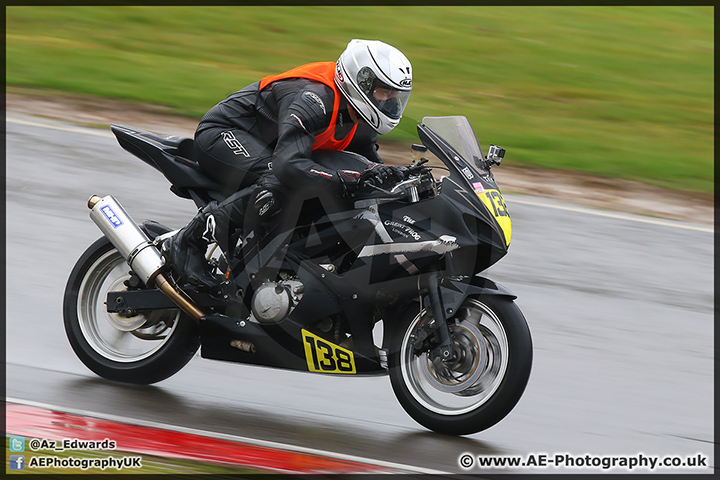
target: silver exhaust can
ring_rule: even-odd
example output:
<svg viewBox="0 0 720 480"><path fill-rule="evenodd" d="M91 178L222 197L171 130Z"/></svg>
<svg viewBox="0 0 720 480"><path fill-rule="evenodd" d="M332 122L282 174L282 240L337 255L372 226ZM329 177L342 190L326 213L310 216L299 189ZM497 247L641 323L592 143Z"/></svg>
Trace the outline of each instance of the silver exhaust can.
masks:
<svg viewBox="0 0 720 480"><path fill-rule="evenodd" d="M146 285L151 286L155 279L164 267L164 258L141 229L136 224L116 199L109 195L102 198L94 195L88 200L88 206L91 210L90 216L93 221L123 257L131 268L143 281Z"/></svg>

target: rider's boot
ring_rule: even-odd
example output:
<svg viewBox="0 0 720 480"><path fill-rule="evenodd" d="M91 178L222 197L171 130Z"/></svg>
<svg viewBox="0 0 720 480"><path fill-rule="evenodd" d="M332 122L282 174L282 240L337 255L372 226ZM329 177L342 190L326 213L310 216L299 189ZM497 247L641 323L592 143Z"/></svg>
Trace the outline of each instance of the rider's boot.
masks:
<svg viewBox="0 0 720 480"><path fill-rule="evenodd" d="M202 289L215 289L222 280L211 272L212 268L205 256L207 248L210 242L214 241L217 204L212 202L200 210L192 220L176 234L163 242L161 249L174 274L193 285Z"/></svg>
<svg viewBox="0 0 720 480"><path fill-rule="evenodd" d="M214 289L221 283L222 278L211 273L212 268L204 256L208 246L212 242L217 243L226 258L232 255L231 239L233 232L242 228L247 201L254 188L250 187L239 191L219 203L214 201L202 208L190 222L175 235L164 241L162 245L162 251L175 274L181 278L202 289Z"/></svg>

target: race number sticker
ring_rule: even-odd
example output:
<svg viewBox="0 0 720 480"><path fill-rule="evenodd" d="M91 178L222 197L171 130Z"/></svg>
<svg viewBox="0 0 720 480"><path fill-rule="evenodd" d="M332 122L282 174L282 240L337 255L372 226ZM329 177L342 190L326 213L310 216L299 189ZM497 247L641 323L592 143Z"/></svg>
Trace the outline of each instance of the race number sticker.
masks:
<svg viewBox="0 0 720 480"><path fill-rule="evenodd" d="M507 247L510 243L511 239L511 220L508 211L501 194L498 190L492 189L480 191L476 189L476 193L488 210L495 218L504 234Z"/></svg>
<svg viewBox="0 0 720 480"><path fill-rule="evenodd" d="M330 373L337 373L356 374L356 369L354 359L353 352L332 343L303 329L302 331L305 353L309 371L313 372Z"/></svg>

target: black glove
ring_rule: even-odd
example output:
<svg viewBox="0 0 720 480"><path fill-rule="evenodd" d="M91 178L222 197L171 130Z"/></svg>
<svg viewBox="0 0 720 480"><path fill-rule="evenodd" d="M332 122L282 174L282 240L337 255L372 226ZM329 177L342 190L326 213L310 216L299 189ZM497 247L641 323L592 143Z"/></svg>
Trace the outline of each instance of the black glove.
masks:
<svg viewBox="0 0 720 480"><path fill-rule="evenodd" d="M353 198L357 193L360 188L360 184L359 182L360 176L360 172L349 170L338 170L337 173L339 178L341 182L341 193L343 197L348 198Z"/></svg>
<svg viewBox="0 0 720 480"><path fill-rule="evenodd" d="M370 190L370 185L388 189L391 188L399 182L407 178L409 171L407 167L389 166L382 164L372 163L362 172L347 170L340 170L337 172L340 179L342 187L342 195L347 198L354 198L360 190Z"/></svg>
<svg viewBox="0 0 720 480"><path fill-rule="evenodd" d="M360 174L359 183L362 184L368 183L383 188L391 188L399 182L405 180L408 174L408 170L407 167L390 166L382 164L373 163Z"/></svg>

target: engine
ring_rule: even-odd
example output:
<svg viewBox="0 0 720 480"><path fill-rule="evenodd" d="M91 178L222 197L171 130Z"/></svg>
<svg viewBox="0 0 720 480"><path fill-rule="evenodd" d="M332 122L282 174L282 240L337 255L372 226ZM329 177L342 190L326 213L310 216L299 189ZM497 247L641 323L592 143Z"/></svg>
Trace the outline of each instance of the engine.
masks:
<svg viewBox="0 0 720 480"><path fill-rule="evenodd" d="M261 323L278 323L288 316L301 299L304 292L304 285L296 278L288 278L275 281L267 281L257 288L251 300L251 319Z"/></svg>

